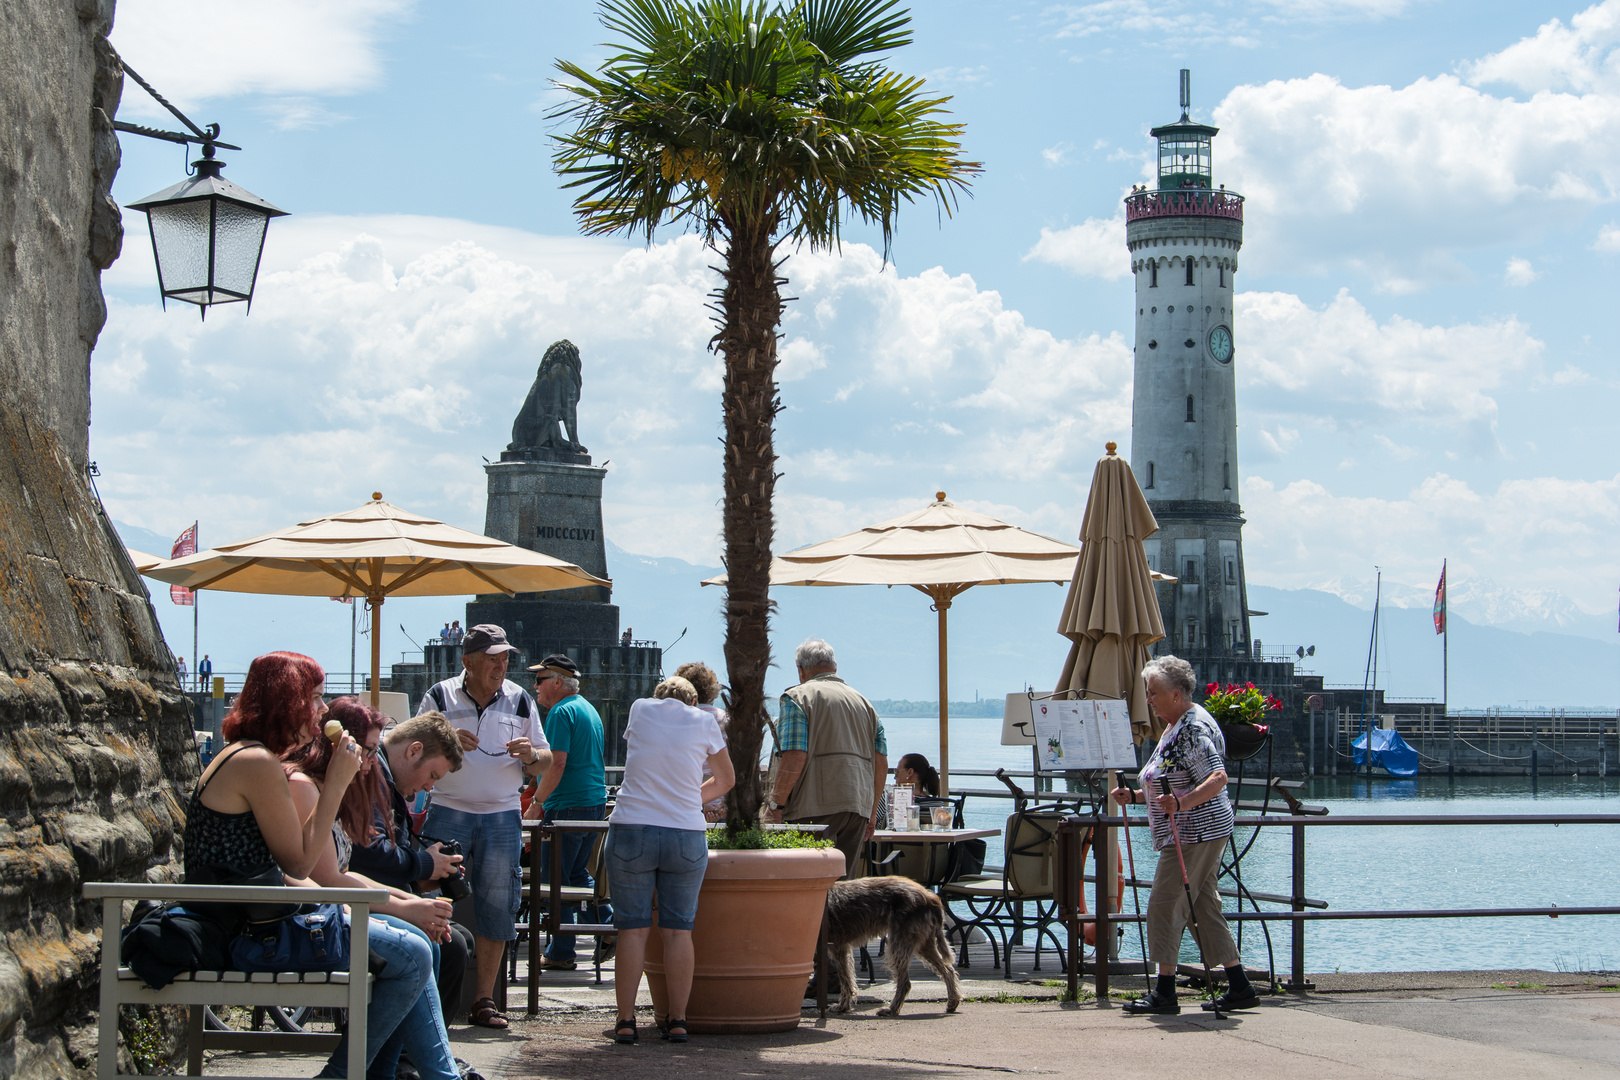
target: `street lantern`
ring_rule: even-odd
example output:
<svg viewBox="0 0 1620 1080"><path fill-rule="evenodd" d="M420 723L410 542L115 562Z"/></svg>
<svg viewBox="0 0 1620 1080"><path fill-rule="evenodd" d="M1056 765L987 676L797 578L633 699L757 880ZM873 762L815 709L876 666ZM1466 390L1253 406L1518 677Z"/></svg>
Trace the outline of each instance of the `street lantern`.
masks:
<svg viewBox="0 0 1620 1080"><path fill-rule="evenodd" d="M117 130L182 144L200 143L203 157L192 163L196 175L127 206L147 213L164 308L169 297L197 305L203 318L211 305L246 301L250 307L269 219L287 213L220 175L225 164L214 157L216 148L241 149L219 140L220 125L197 126L125 63L122 69L189 129L189 134L114 121Z"/></svg>
<svg viewBox="0 0 1620 1080"><path fill-rule="evenodd" d="M251 300L268 223L271 217L285 216L285 212L220 175L224 164L213 157L214 145L205 142L202 158L193 163L197 175L128 206L147 213L163 301L171 298L198 305L204 318L210 305Z"/></svg>

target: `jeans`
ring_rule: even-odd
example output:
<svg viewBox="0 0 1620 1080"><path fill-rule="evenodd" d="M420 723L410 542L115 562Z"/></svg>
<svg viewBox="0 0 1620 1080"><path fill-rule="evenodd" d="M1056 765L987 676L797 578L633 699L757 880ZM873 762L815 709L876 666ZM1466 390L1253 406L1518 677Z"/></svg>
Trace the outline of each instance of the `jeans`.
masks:
<svg viewBox="0 0 1620 1080"><path fill-rule="evenodd" d="M451 1052L434 981L438 950L421 930L395 917L381 914L373 915L368 934L370 949L384 964L375 979L367 1015L367 1080L392 1080L401 1047L407 1051L423 1080L460 1080ZM347 1032L319 1076L347 1077Z"/></svg>
<svg viewBox="0 0 1620 1080"><path fill-rule="evenodd" d="M653 926L655 895L657 907L657 924L661 929L693 930L700 889L708 864L707 838L704 830L684 830L652 825L612 824L608 835L605 861L608 868L617 910L613 923L620 931Z"/></svg>
<svg viewBox="0 0 1620 1080"><path fill-rule="evenodd" d="M558 834L557 843L560 849L562 884L571 887L592 888L594 882L588 870L590 856L597 838L597 833L563 831ZM612 913L610 906L565 904L558 915L562 923L584 922L601 924L611 921ZM601 820L606 814L605 804L591 807L564 808L545 812L543 821ZM570 961L576 958L576 935L559 933L553 936L545 952L547 958L556 961ZM551 866L550 842L542 844L541 859L542 883L549 883Z"/></svg>
<svg viewBox="0 0 1620 1080"><path fill-rule="evenodd" d="M481 814L468 813L440 805L431 805L421 831L423 835L434 839L460 841L464 855L464 864L472 888L473 916L472 928L477 935L493 941L510 942L516 938L514 919L521 900L521 864L522 830L519 810Z"/></svg>

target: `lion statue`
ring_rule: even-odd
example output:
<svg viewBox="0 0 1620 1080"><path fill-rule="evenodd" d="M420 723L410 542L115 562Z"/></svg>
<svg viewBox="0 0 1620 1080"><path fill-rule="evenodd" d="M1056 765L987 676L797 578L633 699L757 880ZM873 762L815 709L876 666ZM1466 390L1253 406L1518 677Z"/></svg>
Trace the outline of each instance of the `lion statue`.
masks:
<svg viewBox="0 0 1620 1080"><path fill-rule="evenodd" d="M514 422L510 451L549 449L583 454L588 451L577 439L577 409L582 383L579 348L564 338L552 344L544 354L535 380Z"/></svg>

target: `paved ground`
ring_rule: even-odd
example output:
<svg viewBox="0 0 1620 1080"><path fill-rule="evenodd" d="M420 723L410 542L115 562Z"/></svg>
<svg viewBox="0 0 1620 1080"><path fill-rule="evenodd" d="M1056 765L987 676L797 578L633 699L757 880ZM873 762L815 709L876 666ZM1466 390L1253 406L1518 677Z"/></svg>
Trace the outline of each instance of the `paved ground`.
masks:
<svg viewBox="0 0 1620 1080"><path fill-rule="evenodd" d="M706 1080L755 1080L760 1077L814 1075L819 1080L931 1080L1001 1073L1066 1076L1096 1073L1112 1080L1180 1075L1309 1080L1358 1080L1381 1077L1530 1080L1620 1076L1620 977L1542 972L1460 972L1314 976L1318 989L1309 995L1272 997L1254 1010L1219 1021L1190 1007L1178 1017L1137 1018L1091 1000L1075 1006L1054 999L1060 988L1036 981L968 980L969 1000L955 1016L942 1013L940 983L917 974L912 1002L900 1020L874 1016L885 982L862 994L856 1013L820 1021L812 1010L796 1032L772 1036L696 1036L683 1047L661 1043L644 1010L641 1044L625 1048L611 1043L610 980L597 989L585 972L568 977L548 972L542 1011L528 1019L514 995L512 1028L501 1034L460 1025L451 1031L457 1053L489 1077L554 1077L572 1080L647 1080L702 1070ZM208 1065L212 1074L310 1076L319 1065L314 1059L221 1054Z"/></svg>

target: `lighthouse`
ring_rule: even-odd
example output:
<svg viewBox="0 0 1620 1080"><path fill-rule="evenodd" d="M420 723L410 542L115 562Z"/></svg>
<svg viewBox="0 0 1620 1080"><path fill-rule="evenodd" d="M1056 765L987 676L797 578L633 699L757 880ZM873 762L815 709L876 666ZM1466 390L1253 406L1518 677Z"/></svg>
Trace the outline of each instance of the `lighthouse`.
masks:
<svg viewBox="0 0 1620 1080"><path fill-rule="evenodd" d="M1214 183L1212 144L1219 129L1190 119L1190 72L1181 70L1180 120L1150 131L1157 142L1157 185L1132 192L1125 200L1127 241L1136 288L1132 467L1161 529L1143 545L1152 568L1177 579L1157 586L1167 638L1154 647L1158 653L1173 652L1191 661L1202 679L1271 682L1279 673L1260 663L1251 634L1243 556L1234 371L1242 351L1232 308L1243 235L1243 197Z"/></svg>

